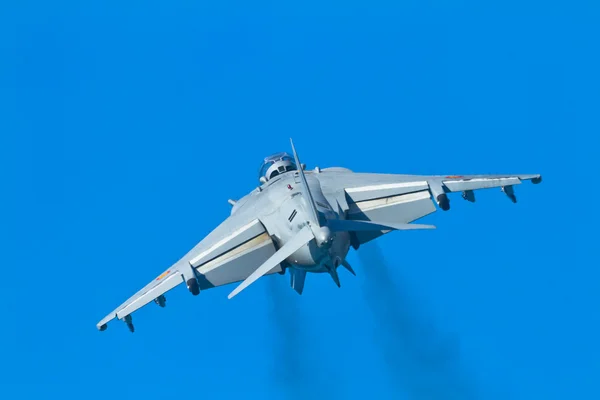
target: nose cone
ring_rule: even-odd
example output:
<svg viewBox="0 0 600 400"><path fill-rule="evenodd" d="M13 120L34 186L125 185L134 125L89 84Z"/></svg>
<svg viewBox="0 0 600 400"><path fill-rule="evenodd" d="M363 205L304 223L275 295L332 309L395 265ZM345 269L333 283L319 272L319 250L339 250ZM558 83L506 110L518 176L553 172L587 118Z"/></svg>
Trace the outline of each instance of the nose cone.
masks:
<svg viewBox="0 0 600 400"><path fill-rule="evenodd" d="M333 235L331 231L328 227L324 226L326 227L320 227L315 233L315 238L318 246L321 247L326 247L331 246L333 239Z"/></svg>

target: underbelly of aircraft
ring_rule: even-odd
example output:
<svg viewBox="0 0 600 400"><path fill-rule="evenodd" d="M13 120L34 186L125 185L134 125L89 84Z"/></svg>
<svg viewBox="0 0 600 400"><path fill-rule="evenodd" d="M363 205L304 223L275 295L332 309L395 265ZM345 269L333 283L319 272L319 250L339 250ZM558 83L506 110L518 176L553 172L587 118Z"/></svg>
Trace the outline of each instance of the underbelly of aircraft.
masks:
<svg viewBox="0 0 600 400"><path fill-rule="evenodd" d="M350 244L350 235L346 232L338 232L334 237L331 246L324 248L319 248L314 239L291 255L286 261L294 267L304 269L311 272L326 272L331 267L337 268L344 260L349 250Z"/></svg>

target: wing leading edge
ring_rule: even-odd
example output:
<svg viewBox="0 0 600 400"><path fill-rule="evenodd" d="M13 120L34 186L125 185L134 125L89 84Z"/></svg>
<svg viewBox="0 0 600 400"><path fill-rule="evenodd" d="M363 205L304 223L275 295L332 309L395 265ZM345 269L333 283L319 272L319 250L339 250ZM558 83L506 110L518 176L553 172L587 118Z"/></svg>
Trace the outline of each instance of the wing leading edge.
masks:
<svg viewBox="0 0 600 400"><path fill-rule="evenodd" d="M231 216L176 263L110 313L97 324L97 328L102 331L107 328L107 323L116 318L125 321L132 332L131 314L152 301L164 308L166 300L164 294L183 282L187 283L189 291L196 295L202 290L244 280L253 272L257 265L261 265L274 254L276 250L272 240L259 220L255 219L247 223L245 219L235 216ZM281 272L281 265L276 265L269 273ZM195 283L190 286L190 280Z"/></svg>
<svg viewBox="0 0 600 400"><path fill-rule="evenodd" d="M164 307L165 303L164 298L164 294L184 281L183 280L178 267L174 266L160 275L156 279L147 285L102 319L96 326L101 332L107 328L107 323L116 318L125 320L133 312L154 300L160 305ZM130 329L133 329L131 324ZM128 325L131 323L127 321Z"/></svg>

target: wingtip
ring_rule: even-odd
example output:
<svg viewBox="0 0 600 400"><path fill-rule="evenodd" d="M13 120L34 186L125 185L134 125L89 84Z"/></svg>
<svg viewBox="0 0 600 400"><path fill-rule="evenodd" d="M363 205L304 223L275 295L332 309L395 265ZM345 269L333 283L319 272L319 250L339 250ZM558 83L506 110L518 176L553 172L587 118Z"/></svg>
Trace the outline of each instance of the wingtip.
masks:
<svg viewBox="0 0 600 400"><path fill-rule="evenodd" d="M96 328L100 331L103 331L107 329L107 324L111 321L116 318L117 315L116 312L113 312L108 315L96 324Z"/></svg>

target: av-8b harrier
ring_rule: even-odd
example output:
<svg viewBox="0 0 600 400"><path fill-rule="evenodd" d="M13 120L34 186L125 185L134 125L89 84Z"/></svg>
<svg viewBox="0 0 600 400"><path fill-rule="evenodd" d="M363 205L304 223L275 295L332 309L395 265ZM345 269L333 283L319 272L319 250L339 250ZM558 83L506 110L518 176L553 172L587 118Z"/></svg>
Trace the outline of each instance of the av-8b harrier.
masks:
<svg viewBox="0 0 600 400"><path fill-rule="evenodd" d="M534 184L541 183L541 175L472 175L430 176L358 173L339 167L308 170L301 164L291 139L292 155L280 153L265 158L259 173L260 186L238 201L229 200L232 205L231 215L183 257L97 324L98 330L105 331L108 322L116 318L124 321L133 333L132 313L152 301L164 308L166 302L165 293L184 282L191 293L196 296L203 290L236 282L242 282L228 295L230 299L264 275L289 272L292 287L297 293L302 294L307 273L328 273L339 288L340 284L337 269L341 266L355 274L346 260L350 247L357 249L363 244L395 230L435 229L435 226L410 223L436 211L435 203L443 210L450 210L448 193L461 192L464 200L475 202L474 190L498 187L514 202L516 202L513 186L530 179Z"/></svg>

